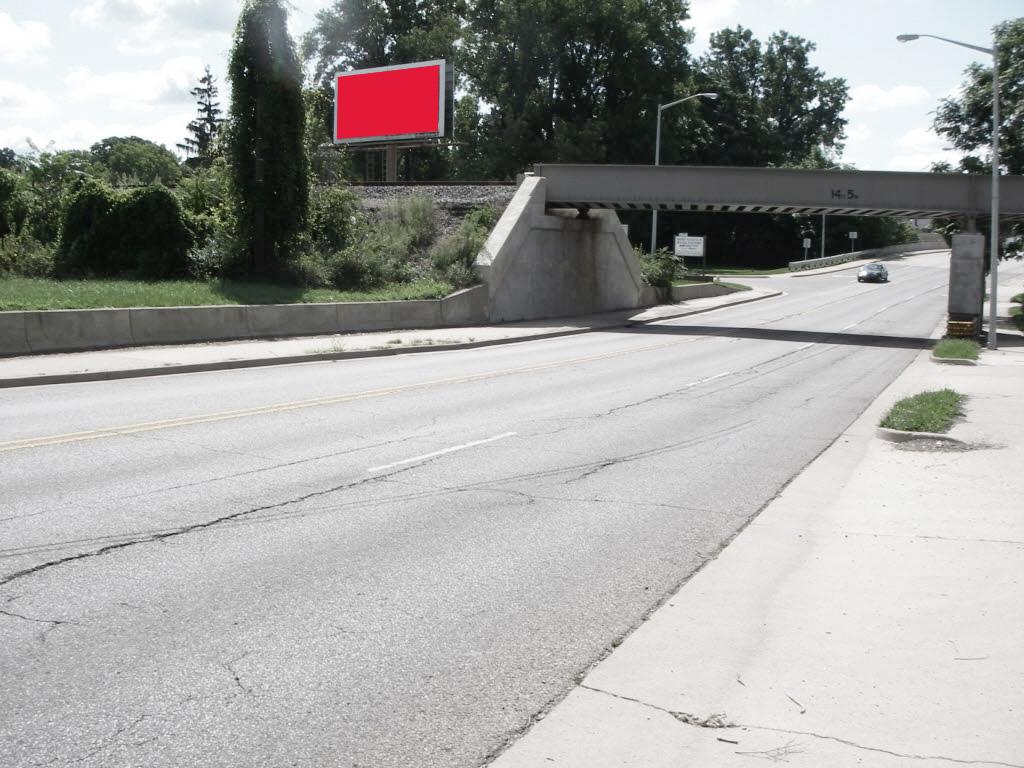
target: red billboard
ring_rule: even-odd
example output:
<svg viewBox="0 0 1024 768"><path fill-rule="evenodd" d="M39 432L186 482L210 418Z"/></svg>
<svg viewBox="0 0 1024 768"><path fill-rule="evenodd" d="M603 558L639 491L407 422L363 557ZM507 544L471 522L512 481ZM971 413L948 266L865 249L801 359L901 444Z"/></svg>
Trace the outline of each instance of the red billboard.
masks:
<svg viewBox="0 0 1024 768"><path fill-rule="evenodd" d="M430 61L338 73L335 77L335 103L334 142L347 144L364 143L381 143L443 137L445 133L445 62L441 60Z"/></svg>

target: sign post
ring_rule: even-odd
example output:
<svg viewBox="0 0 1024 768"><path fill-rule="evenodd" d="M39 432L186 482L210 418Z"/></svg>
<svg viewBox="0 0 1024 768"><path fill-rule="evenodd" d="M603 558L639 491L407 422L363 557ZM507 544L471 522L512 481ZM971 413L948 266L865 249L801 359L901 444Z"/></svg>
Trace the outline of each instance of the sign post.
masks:
<svg viewBox="0 0 1024 768"><path fill-rule="evenodd" d="M850 231L849 233L851 252L852 254L855 250L855 246L858 236L858 231Z"/></svg>
<svg viewBox="0 0 1024 768"><path fill-rule="evenodd" d="M705 238L702 236L690 236L686 233L680 233L675 236L674 243L674 254L677 258L684 259L688 257L702 258L702 266L706 271Z"/></svg>
<svg viewBox="0 0 1024 768"><path fill-rule="evenodd" d="M805 261L808 257L808 251L811 245L811 239L806 237L803 240L803 247L804 253L803 258Z"/></svg>

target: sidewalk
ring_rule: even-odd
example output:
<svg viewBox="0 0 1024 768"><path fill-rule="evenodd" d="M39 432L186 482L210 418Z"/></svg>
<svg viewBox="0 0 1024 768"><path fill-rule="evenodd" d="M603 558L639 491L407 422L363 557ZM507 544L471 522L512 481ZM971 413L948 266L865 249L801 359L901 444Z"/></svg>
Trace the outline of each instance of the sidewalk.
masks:
<svg viewBox="0 0 1024 768"><path fill-rule="evenodd" d="M983 351L979 366L940 365L925 350L866 412L754 519L752 523L589 674L577 688L493 763L494 768L752 767L767 762L816 768L978 765L1024 766L1024 500L1024 347L1006 345L998 351ZM968 396L966 415L949 434L971 445L969 450L950 450L917 441L899 446L876 437L876 424L899 397L947 386Z"/></svg>
<svg viewBox="0 0 1024 768"><path fill-rule="evenodd" d="M753 289L722 296L657 306L642 310L626 310L581 317L502 324L490 326L388 331L382 332L166 346L144 347L0 358L0 388L148 376L400 354L404 353L478 347L541 338L569 335L684 316L777 296L776 290Z"/></svg>

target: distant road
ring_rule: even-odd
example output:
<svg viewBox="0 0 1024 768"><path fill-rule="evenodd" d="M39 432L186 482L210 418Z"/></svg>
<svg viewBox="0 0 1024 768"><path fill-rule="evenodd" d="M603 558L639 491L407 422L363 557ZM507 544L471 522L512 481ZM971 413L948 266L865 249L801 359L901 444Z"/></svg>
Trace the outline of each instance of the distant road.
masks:
<svg viewBox="0 0 1024 768"><path fill-rule="evenodd" d="M348 766L471 767L484 763L727 542L906 366L938 324L945 308L948 256L924 255L890 262L890 284L857 284L854 270L814 277L758 279L787 291L782 297L654 325L473 350L3 391L0 399L0 626L0 766Z"/></svg>

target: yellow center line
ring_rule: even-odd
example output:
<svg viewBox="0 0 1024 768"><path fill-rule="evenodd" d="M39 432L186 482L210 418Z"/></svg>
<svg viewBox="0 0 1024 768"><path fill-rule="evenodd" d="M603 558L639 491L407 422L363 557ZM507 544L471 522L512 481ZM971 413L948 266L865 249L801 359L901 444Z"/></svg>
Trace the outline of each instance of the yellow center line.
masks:
<svg viewBox="0 0 1024 768"><path fill-rule="evenodd" d="M264 415L388 396L440 386L471 383L505 376L525 374L654 350L678 344L679 340L624 350L528 366L457 377L438 379L395 387L370 390L348 394L287 402L276 404L169 419L42 437L0 442L0 453L45 446L66 444L116 436L129 435L172 428L211 423L254 416Z"/></svg>

